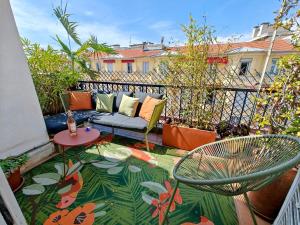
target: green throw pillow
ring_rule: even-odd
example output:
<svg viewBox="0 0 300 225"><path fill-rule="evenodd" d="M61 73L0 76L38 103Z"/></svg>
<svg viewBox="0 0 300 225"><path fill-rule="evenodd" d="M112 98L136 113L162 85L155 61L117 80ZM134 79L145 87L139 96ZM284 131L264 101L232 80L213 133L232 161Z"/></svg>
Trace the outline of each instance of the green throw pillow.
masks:
<svg viewBox="0 0 300 225"><path fill-rule="evenodd" d="M119 109L119 113L130 117L134 117L137 109L137 107L139 103L139 98L127 97L129 96L123 95Z"/></svg>
<svg viewBox="0 0 300 225"><path fill-rule="evenodd" d="M97 94L96 105L96 111L101 112L107 112L112 113L113 111L113 105L114 97L116 97L112 94Z"/></svg>

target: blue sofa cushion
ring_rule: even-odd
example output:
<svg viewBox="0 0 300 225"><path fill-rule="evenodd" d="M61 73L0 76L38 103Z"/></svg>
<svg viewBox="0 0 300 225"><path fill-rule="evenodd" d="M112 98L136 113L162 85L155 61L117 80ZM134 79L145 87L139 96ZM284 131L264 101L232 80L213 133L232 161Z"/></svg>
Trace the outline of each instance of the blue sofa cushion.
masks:
<svg viewBox="0 0 300 225"><path fill-rule="evenodd" d="M139 98L139 102L136 112L135 117L139 116L139 113L142 105L146 97L149 96L153 98L160 99L164 98L163 97L163 94L153 93L140 92L136 92L134 95L134 97Z"/></svg>
<svg viewBox="0 0 300 225"><path fill-rule="evenodd" d="M113 105L113 110L114 112L118 112L120 104L121 104L121 102L123 95L127 95L127 96L131 97L133 96L133 92L129 92L122 91L114 93L116 97L115 97Z"/></svg>
<svg viewBox="0 0 300 225"><path fill-rule="evenodd" d="M146 97L149 96L153 98L160 99L162 99L163 95L164 94L154 93L138 92L137 92L133 95L137 98L139 98L139 102L142 103L143 103Z"/></svg>
<svg viewBox="0 0 300 225"><path fill-rule="evenodd" d="M91 122L97 124L106 126L110 126L114 127L121 128L136 130L145 131L147 127L148 123L147 121L139 117L129 117L115 112L111 114L101 115L95 115L91 118Z"/></svg>
<svg viewBox="0 0 300 225"><path fill-rule="evenodd" d="M51 134L55 134L63 130L67 129L67 122L66 124L67 119L67 115L64 113L60 113L52 116L45 116L44 118L48 133ZM94 110L83 110L79 111L73 111L73 116L77 124L82 124L83 122L88 120L89 118L98 113Z"/></svg>

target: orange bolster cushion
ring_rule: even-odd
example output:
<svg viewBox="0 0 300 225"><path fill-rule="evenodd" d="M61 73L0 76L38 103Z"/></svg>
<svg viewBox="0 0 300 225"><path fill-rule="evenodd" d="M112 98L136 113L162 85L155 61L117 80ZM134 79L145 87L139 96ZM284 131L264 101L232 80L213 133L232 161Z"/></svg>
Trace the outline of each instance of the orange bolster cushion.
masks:
<svg viewBox="0 0 300 225"><path fill-rule="evenodd" d="M74 92L69 92L70 100L70 110L88 110L92 109L92 105L91 94L90 92L86 92L72 91Z"/></svg>
<svg viewBox="0 0 300 225"><path fill-rule="evenodd" d="M144 101L142 105L139 113L139 117L140 117L148 121L150 121L152 115L154 110L155 106L161 102L163 100L161 100L147 96Z"/></svg>

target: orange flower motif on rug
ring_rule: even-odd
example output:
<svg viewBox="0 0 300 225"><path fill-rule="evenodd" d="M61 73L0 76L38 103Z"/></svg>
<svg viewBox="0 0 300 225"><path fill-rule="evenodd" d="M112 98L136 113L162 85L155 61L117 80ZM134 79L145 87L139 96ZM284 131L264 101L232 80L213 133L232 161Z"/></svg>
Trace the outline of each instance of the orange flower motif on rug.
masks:
<svg viewBox="0 0 300 225"><path fill-rule="evenodd" d="M137 142L139 143L135 143L132 147L140 150L144 148L145 150L147 148L146 143L142 142ZM155 146L155 144L151 143L149 143L149 148L150 150L154 150Z"/></svg>
<svg viewBox="0 0 300 225"><path fill-rule="evenodd" d="M64 193L60 194L61 195L61 199L59 203L56 206L56 207L61 209L66 208L73 204L74 203L76 199L78 194L82 188L83 186L83 179L79 171L76 172L70 175L65 178L65 186L70 185L72 185L71 186L70 190ZM73 163L70 159L69 161L69 167L70 169L73 165Z"/></svg>
<svg viewBox="0 0 300 225"><path fill-rule="evenodd" d="M52 213L49 217L44 223L44 225L60 225L61 223L62 218L66 216L69 212L68 210L59 210L59 211Z"/></svg>
<svg viewBox="0 0 300 225"><path fill-rule="evenodd" d="M152 205L156 207L156 208L152 214L153 219L154 218L158 216L159 216L159 224L161 224L163 220L165 214L169 203L169 199L171 198L173 191L173 189L169 181L165 181L165 186L167 190L167 192L164 192L159 195L159 199L155 199L152 201ZM181 198L179 187L176 191L175 195L170 207L170 212L173 212L176 208L176 203L178 204L182 204L182 196Z"/></svg>
<svg viewBox="0 0 300 225"><path fill-rule="evenodd" d="M180 224L182 225L214 225L214 223L207 218L203 216L200 217L200 222L198 223L194 223L188 222Z"/></svg>
<svg viewBox="0 0 300 225"><path fill-rule="evenodd" d="M94 203L87 203L82 207L80 206L69 212L67 216L63 217L60 223L62 225L91 225L94 223L95 217L94 211L96 207L96 204Z"/></svg>
<svg viewBox="0 0 300 225"><path fill-rule="evenodd" d="M170 210L171 212L174 211L176 206L175 203L182 204L182 198L180 194L180 190L179 187L176 191L174 198L174 199L171 204ZM166 199L171 198L173 192L173 188L172 188L170 183L169 181L165 181L165 186L167 190L167 192L165 193L161 193L162 197Z"/></svg>
<svg viewBox="0 0 300 225"><path fill-rule="evenodd" d="M131 150L132 156L140 160L144 161L148 163L150 163L151 166L155 167L157 163L157 162L154 158L149 152L145 152L145 151L141 149L146 148L146 144L142 142L139 142L132 145L130 145L127 147ZM155 145L151 143L149 143L149 146L150 150L154 149Z"/></svg>
<svg viewBox="0 0 300 225"><path fill-rule="evenodd" d="M153 211L152 216L152 218L154 218L158 216L159 216L159 224L162 224L163 219L168 206L168 202L162 203L161 199L162 200L163 200L160 196L160 200L156 199L155 199L151 202L153 203L151 204L157 208Z"/></svg>
<svg viewBox="0 0 300 225"><path fill-rule="evenodd" d="M96 207L96 203L88 203L83 206L80 206L69 212L68 210L60 210L56 212L51 214L48 219L44 222L44 225L91 225L94 223L95 217L94 211Z"/></svg>

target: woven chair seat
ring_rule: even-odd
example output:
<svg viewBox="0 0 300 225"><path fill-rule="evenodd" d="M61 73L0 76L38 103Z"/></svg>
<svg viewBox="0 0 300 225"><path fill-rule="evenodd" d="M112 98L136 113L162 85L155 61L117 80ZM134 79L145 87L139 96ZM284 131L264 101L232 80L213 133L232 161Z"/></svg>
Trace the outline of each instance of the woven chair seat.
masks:
<svg viewBox="0 0 300 225"><path fill-rule="evenodd" d="M173 172L174 178L180 182L201 190L229 196L237 195L245 193L249 191L255 191L268 184L285 171L300 162L300 143L298 138L284 135L263 135L261 136L252 136L230 139L209 144L200 147L194 150L180 160L175 167Z"/></svg>

